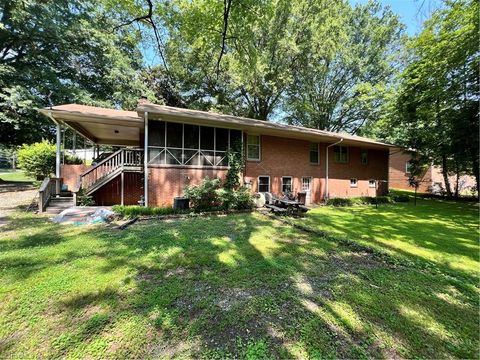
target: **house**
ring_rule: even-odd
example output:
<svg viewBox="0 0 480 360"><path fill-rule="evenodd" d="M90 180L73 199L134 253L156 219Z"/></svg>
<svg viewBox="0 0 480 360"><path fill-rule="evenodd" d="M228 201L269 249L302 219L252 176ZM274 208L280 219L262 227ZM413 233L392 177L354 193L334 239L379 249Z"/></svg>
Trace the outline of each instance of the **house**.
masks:
<svg viewBox="0 0 480 360"><path fill-rule="evenodd" d="M389 181L390 188L409 190L414 190L409 184L411 160L412 160L416 152L407 150L400 148L392 148L390 150L390 158ZM422 193L442 193L445 189L445 182L441 167L430 164L418 178L420 181L418 191ZM459 193L463 193L468 192L476 187L475 177L467 175L460 175L458 181ZM449 175L448 177L453 192L457 185L457 177L454 175Z"/></svg>
<svg viewBox="0 0 480 360"><path fill-rule="evenodd" d="M82 188L86 194L91 194L98 205L125 204L137 204L141 197L147 206L161 206L172 205L174 198L182 195L185 186L200 183L203 178L224 178L228 169L226 151L236 143L241 143L245 152L246 165L242 175L244 184L256 192L269 192L279 195L288 192L296 193L304 191L310 203L319 203L329 197L375 196L388 192L389 145L367 138L208 112L177 108L153 104L145 100L140 100L136 111L124 111L72 104L56 106L39 110L57 124L57 178L62 178L63 183L75 192ZM119 146L119 150L94 166L61 164L60 130L62 126L67 126L95 144Z"/></svg>

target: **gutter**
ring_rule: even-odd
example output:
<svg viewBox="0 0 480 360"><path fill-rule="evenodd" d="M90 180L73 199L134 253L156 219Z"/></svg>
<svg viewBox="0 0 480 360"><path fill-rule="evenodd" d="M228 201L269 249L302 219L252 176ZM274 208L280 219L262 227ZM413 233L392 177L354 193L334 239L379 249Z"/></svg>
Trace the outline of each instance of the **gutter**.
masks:
<svg viewBox="0 0 480 360"><path fill-rule="evenodd" d="M341 143L344 139L342 138L337 142L327 146L326 149L326 177L325 175L326 181L325 194L324 199L325 197L325 201L329 199L329 148Z"/></svg>

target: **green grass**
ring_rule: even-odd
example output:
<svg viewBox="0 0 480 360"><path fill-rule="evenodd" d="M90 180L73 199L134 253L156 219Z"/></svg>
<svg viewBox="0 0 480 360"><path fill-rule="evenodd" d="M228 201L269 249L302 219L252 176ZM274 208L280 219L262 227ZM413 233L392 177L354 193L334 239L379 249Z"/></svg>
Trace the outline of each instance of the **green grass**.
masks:
<svg viewBox="0 0 480 360"><path fill-rule="evenodd" d="M21 170L4 169L0 169L0 183L3 179L4 182L33 182L36 180L28 176Z"/></svg>
<svg viewBox="0 0 480 360"><path fill-rule="evenodd" d="M256 213L136 224L123 231L97 226L78 227L52 224L42 217L17 213L12 223L3 227L0 233L0 358L7 358L164 358L169 357L192 358L372 358L477 358L479 345L478 282L473 280L473 270L468 270L471 277L448 276L414 264L407 266L374 253L327 238L313 236ZM445 240L446 249L456 248L452 244L466 237L465 233L452 230ZM459 210L455 220L470 224L470 214ZM331 210L325 209L323 222ZM401 210L401 205L390 205Z"/></svg>
<svg viewBox="0 0 480 360"><path fill-rule="evenodd" d="M477 276L479 269L479 207L477 203L460 203L428 199L418 199L415 207L413 199L408 203L400 203L395 205L361 206L343 208L327 207L320 207L308 212L307 218L303 222L306 226L325 231L336 236L344 237L399 257L434 265L443 271L457 275Z"/></svg>

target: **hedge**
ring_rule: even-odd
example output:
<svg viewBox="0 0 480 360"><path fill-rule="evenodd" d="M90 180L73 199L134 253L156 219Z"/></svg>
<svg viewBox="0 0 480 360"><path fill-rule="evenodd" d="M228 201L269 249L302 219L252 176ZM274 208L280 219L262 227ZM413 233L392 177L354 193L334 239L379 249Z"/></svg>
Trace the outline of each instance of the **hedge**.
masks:
<svg viewBox="0 0 480 360"><path fill-rule="evenodd" d="M327 205L332 206L338 207L347 206L364 205L385 204L390 204L396 202L407 202L411 199L406 195L396 195L392 196L367 197L338 198L332 198L327 201Z"/></svg>
<svg viewBox="0 0 480 360"><path fill-rule="evenodd" d="M175 209L171 207L147 207L135 205L129 206L117 205L112 206L112 211L124 217L146 216L157 215L163 215L180 214L189 213L189 210L179 209Z"/></svg>

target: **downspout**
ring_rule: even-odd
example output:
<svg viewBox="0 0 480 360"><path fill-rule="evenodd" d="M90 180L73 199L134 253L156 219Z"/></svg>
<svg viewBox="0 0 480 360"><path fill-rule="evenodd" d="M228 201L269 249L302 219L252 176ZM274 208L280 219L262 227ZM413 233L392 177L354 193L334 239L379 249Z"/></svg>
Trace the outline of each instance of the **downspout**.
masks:
<svg viewBox="0 0 480 360"><path fill-rule="evenodd" d="M148 112L145 112L144 115L144 206L148 208Z"/></svg>
<svg viewBox="0 0 480 360"><path fill-rule="evenodd" d="M329 198L329 148L336 145L341 143L344 139L342 138L337 142L327 146L326 149L326 174L325 179L326 177L325 194L325 200L328 200Z"/></svg>

